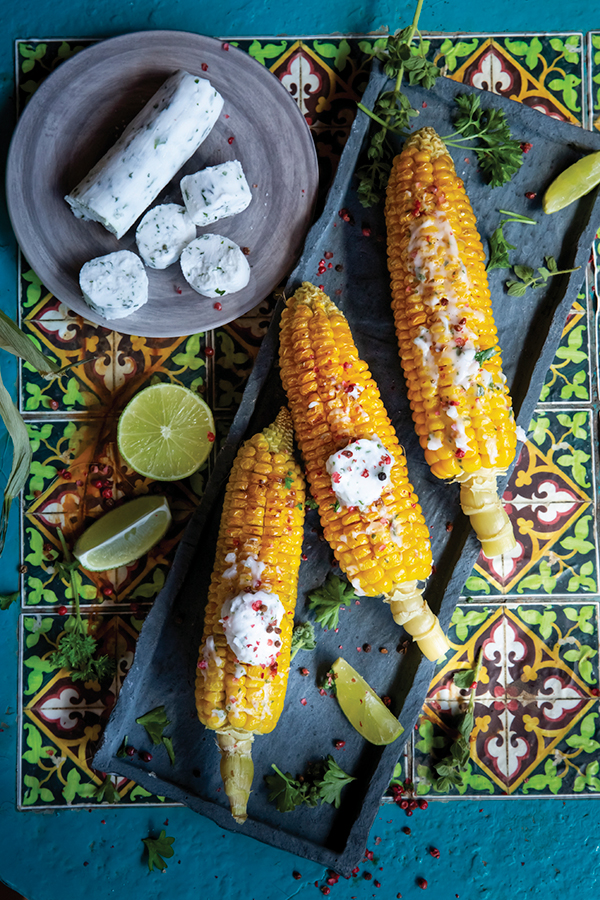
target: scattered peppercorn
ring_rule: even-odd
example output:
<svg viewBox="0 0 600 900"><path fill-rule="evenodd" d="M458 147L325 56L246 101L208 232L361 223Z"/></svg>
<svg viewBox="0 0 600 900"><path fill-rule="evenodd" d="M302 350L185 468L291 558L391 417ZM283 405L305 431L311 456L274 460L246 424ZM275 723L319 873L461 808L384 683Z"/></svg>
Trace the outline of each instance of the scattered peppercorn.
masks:
<svg viewBox="0 0 600 900"><path fill-rule="evenodd" d="M330 893L330 887L326 886L322 886L320 889L323 894L325 895L329 895Z"/></svg>
<svg viewBox="0 0 600 900"><path fill-rule="evenodd" d="M368 643L364 643L362 646L363 651L366 652L371 652L371 645Z"/></svg>
<svg viewBox="0 0 600 900"><path fill-rule="evenodd" d="M63 605L60 605L57 611L60 616L62 616L66 615L67 611L67 607Z"/></svg>
<svg viewBox="0 0 600 900"><path fill-rule="evenodd" d="M380 646L379 651L381 654L388 654L388 652L387 648L383 647L381 647Z"/></svg>
<svg viewBox="0 0 600 900"><path fill-rule="evenodd" d="M50 408L53 410L58 410L59 406L59 402L57 400L53 399L51 400L50 401Z"/></svg>
<svg viewBox="0 0 600 900"><path fill-rule="evenodd" d="M430 847L429 849L429 853L433 858L438 859L440 858L440 850L434 847Z"/></svg>
<svg viewBox="0 0 600 900"><path fill-rule="evenodd" d="M301 873L295 870L292 874L293 878L297 880L300 880L302 876L301 877Z"/></svg>
<svg viewBox="0 0 600 900"><path fill-rule="evenodd" d="M341 272L344 270L344 266L341 264L337 264L335 267L335 271L340 272Z"/></svg>
<svg viewBox="0 0 600 900"><path fill-rule="evenodd" d="M152 754L147 751L139 751L138 755L140 759L144 762L149 762L153 759Z"/></svg>
<svg viewBox="0 0 600 900"><path fill-rule="evenodd" d="M300 670L301 675L304 676L308 676L310 673L308 668L304 667L303 666Z"/></svg>
<svg viewBox="0 0 600 900"><path fill-rule="evenodd" d="M334 744L335 749L341 749L345 747L345 741L341 740L336 740L335 739Z"/></svg>
<svg viewBox="0 0 600 900"><path fill-rule="evenodd" d="M362 235L366 237L370 237L372 232L371 233L371 228L368 226L363 226L362 229Z"/></svg>
<svg viewBox="0 0 600 900"><path fill-rule="evenodd" d="M228 143L229 145L233 144L234 140L234 136L230 136L228 139Z"/></svg>
<svg viewBox="0 0 600 900"><path fill-rule="evenodd" d="M325 251L324 254L323 253L325 259L329 260L333 258L333 252L329 251Z"/></svg>
<svg viewBox="0 0 600 900"><path fill-rule="evenodd" d="M202 71L206 72L208 69L208 64L204 63L202 63L201 66Z"/></svg>
<svg viewBox="0 0 600 900"><path fill-rule="evenodd" d="M521 149L523 153L528 153L532 148L532 144L529 142L521 142L520 145L520 149Z"/></svg>
<svg viewBox="0 0 600 900"><path fill-rule="evenodd" d="M452 532L453 528L453 523L451 522L447 522L445 527L447 532Z"/></svg>
<svg viewBox="0 0 600 900"><path fill-rule="evenodd" d="M28 570L28 569L27 565L23 564L21 564L17 567L17 571L21 574L26 574Z"/></svg>
<svg viewBox="0 0 600 900"><path fill-rule="evenodd" d="M135 755L136 751L135 747L131 746L127 746L125 750L126 754L130 757L132 757Z"/></svg>
<svg viewBox="0 0 600 900"><path fill-rule="evenodd" d="M213 347L209 346L205 347L205 355L209 357L213 357L215 352Z"/></svg>
<svg viewBox="0 0 600 900"><path fill-rule="evenodd" d="M428 887L428 883L426 879L419 877L416 882L418 886L422 889L426 889Z"/></svg>
<svg viewBox="0 0 600 900"><path fill-rule="evenodd" d="M406 826L402 828L402 832L407 835L411 835L411 831L410 827Z"/></svg>
<svg viewBox="0 0 600 900"><path fill-rule="evenodd" d="M418 802L418 805L421 810L424 810L428 808L428 801L424 799L420 799Z"/></svg>
<svg viewBox="0 0 600 900"><path fill-rule="evenodd" d="M381 698L385 706L390 707L391 705L391 698L386 695Z"/></svg>
<svg viewBox="0 0 600 900"><path fill-rule="evenodd" d="M219 302L217 302L213 304L213 308L218 311L221 311L222 309L222 304Z"/></svg>
<svg viewBox="0 0 600 900"><path fill-rule="evenodd" d="M372 878L372 873L371 873L367 871L363 873L363 878L366 880L371 880Z"/></svg>
<svg viewBox="0 0 600 900"><path fill-rule="evenodd" d="M535 199L537 195L536 192L531 191L527 191L524 195L526 198L531 200Z"/></svg>
<svg viewBox="0 0 600 900"><path fill-rule="evenodd" d="M377 880L374 881L374 886L378 888L381 886L380 882Z"/></svg>

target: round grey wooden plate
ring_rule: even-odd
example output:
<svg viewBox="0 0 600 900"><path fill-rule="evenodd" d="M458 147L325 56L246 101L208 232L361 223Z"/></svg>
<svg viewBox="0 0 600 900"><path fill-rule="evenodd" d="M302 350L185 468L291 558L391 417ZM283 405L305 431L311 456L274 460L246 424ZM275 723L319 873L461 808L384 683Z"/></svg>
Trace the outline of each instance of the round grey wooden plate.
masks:
<svg viewBox="0 0 600 900"><path fill-rule="evenodd" d="M12 225L24 255L45 286L68 307L97 324L129 334L157 337L179 336L214 328L243 315L263 299L290 272L300 255L314 209L318 180L316 155L310 132L293 98L270 71L233 46L224 51L222 41L184 32L150 31L124 35L95 44L64 63L39 87L23 112L11 143L7 168L7 199ZM241 162L254 196L246 211L197 230L218 232L250 250L251 281L244 290L222 297L222 311L214 310L215 301L193 292L183 277L178 262L163 271L148 269L150 299L144 307L127 317L110 322L93 312L84 301L78 283L78 271L87 260L122 248L136 251L134 226L120 241L97 223L76 219L63 198L107 151L126 126L171 73L180 68L207 78L225 99L223 111L210 135L154 202L182 202L179 184L182 175L235 158Z"/></svg>

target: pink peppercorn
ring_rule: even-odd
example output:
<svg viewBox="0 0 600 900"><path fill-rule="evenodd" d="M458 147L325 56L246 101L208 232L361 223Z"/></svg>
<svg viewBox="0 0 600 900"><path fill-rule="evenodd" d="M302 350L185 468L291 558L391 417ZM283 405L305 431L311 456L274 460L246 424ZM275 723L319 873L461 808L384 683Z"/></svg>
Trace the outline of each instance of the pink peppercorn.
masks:
<svg viewBox="0 0 600 900"><path fill-rule="evenodd" d="M214 350L212 347L206 347L205 350L205 355L210 357L214 356L215 351Z"/></svg>
<svg viewBox="0 0 600 900"><path fill-rule="evenodd" d="M230 47L229 43L225 42L222 45L222 50L227 51L228 51ZM294 877L296 877L297 873L294 873ZM298 877L302 877L299 874L298 872Z"/></svg>
<svg viewBox="0 0 600 900"><path fill-rule="evenodd" d="M525 192L525 198L532 200L535 199L537 195L536 192L530 191Z"/></svg>
<svg viewBox="0 0 600 900"><path fill-rule="evenodd" d="M58 609L57 611L60 616L62 616L66 615L67 611L67 607L63 605L61 605Z"/></svg>
<svg viewBox="0 0 600 900"><path fill-rule="evenodd" d="M206 72L208 70L208 66L206 63L202 63L201 66L202 71Z"/></svg>
<svg viewBox="0 0 600 900"><path fill-rule="evenodd" d="M222 309L222 304L219 302L217 302L213 304L213 308L217 311L221 311Z"/></svg>
<svg viewBox="0 0 600 900"><path fill-rule="evenodd" d="M149 762L153 759L152 754L147 751L139 751L139 758L144 762Z"/></svg>
<svg viewBox="0 0 600 900"><path fill-rule="evenodd" d="M300 703L304 706L308 705L307 704L307 699L305 698L301 698Z"/></svg>
<svg viewBox="0 0 600 900"><path fill-rule="evenodd" d="M228 143L229 145L233 144L234 140L234 136L230 136L228 139Z"/></svg>
<svg viewBox="0 0 600 900"><path fill-rule="evenodd" d="M417 885L422 889L427 889L428 885L428 884L427 880L421 877L417 879Z"/></svg>
<svg viewBox="0 0 600 900"><path fill-rule="evenodd" d="M420 809L424 810L428 808L428 801L424 799L420 799L418 802L418 805Z"/></svg>

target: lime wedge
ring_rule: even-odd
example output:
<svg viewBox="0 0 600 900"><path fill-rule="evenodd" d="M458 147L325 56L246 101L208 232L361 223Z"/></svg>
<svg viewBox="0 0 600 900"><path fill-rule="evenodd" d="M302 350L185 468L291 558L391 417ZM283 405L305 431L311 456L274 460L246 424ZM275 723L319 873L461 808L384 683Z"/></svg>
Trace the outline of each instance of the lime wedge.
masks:
<svg viewBox="0 0 600 900"><path fill-rule="evenodd" d="M548 188L543 198L543 208L545 213L554 213L564 208L590 191L600 183L600 151L596 151L583 157L558 175Z"/></svg>
<svg viewBox="0 0 600 900"><path fill-rule="evenodd" d="M342 710L355 729L369 742L376 745L387 745L396 740L404 730L404 728L367 683L341 656L331 667L336 678L335 682L337 697Z"/></svg>
<svg viewBox="0 0 600 900"><path fill-rule="evenodd" d="M166 497L154 495L139 497L113 509L89 526L76 542L73 553L83 567L89 571L105 571L129 564L148 552L165 534L171 522L171 514Z"/></svg>
<svg viewBox="0 0 600 900"><path fill-rule="evenodd" d="M120 416L117 432L118 447L123 458L133 470L140 474L157 480L170 481L178 480L192 475L207 458L213 445L215 432L214 420L211 410L199 395L180 385L159 383L145 388L133 397Z"/></svg>

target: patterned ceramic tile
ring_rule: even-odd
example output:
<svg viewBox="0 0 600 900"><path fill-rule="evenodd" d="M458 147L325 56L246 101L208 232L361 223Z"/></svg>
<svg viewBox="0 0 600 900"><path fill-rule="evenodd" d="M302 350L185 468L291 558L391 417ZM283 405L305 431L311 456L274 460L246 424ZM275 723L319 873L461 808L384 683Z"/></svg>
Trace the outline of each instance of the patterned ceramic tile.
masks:
<svg viewBox="0 0 600 900"><path fill-rule="evenodd" d="M560 411L553 407L540 410L532 421L528 440L523 448L503 499L514 528L517 544L512 554L490 560L481 555L470 578L466 581L466 591L475 596L538 594L595 593L598 549L595 524L593 457L594 420L590 409L572 409Z"/></svg>
<svg viewBox="0 0 600 900"><path fill-rule="evenodd" d="M588 32L587 39L588 85L588 93L589 119L593 127L600 130L600 32Z"/></svg>
<svg viewBox="0 0 600 900"><path fill-rule="evenodd" d="M133 802L144 797L156 803L160 800L126 779L97 772L90 766L104 726L117 698L124 678L133 660L138 634L144 619L130 612L121 614L83 616L87 630L98 642L97 656L105 655L114 661L114 671L100 681L73 681L68 670L54 668L50 660L61 635L74 620L66 616L24 615L21 620L23 657L23 725L21 745L20 807L95 805L104 802Z"/></svg>
<svg viewBox="0 0 600 900"><path fill-rule="evenodd" d="M549 369L540 397L540 403L568 403L579 404L591 400L591 378L589 332L589 312L592 307L593 298L591 292L591 283L588 290L580 293L569 314L563 332L562 339L554 360Z"/></svg>
<svg viewBox="0 0 600 900"><path fill-rule="evenodd" d="M574 33L547 35L461 35L453 37L431 39L427 54L436 61L448 76L454 80L509 97L556 118L585 125L583 35Z"/></svg>
<svg viewBox="0 0 600 900"><path fill-rule="evenodd" d="M415 744L415 771L418 793L458 794L571 793L600 790L594 763L599 744L598 711L598 597L585 604L485 607L478 605L457 608L450 633L452 652L439 668L432 682L419 727L419 738ZM459 670L471 668L481 648L483 664L475 693L474 713L475 727L471 737L471 757L466 772L455 787L439 783L445 772L434 768L452 746L461 711L466 709L471 689L458 689L452 677Z"/></svg>

